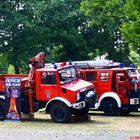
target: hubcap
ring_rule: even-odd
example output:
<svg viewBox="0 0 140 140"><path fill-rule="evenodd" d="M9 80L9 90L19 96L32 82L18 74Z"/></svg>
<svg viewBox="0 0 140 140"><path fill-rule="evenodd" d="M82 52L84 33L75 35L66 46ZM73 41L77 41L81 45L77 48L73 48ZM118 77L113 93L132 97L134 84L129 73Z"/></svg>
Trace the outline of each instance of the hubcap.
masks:
<svg viewBox="0 0 140 140"><path fill-rule="evenodd" d="M54 111L54 117L58 119L63 119L64 115L64 111L62 109L58 108L57 107Z"/></svg>
<svg viewBox="0 0 140 140"><path fill-rule="evenodd" d="M110 113L115 113L116 109L115 111L115 107L114 104L109 104L108 107Z"/></svg>

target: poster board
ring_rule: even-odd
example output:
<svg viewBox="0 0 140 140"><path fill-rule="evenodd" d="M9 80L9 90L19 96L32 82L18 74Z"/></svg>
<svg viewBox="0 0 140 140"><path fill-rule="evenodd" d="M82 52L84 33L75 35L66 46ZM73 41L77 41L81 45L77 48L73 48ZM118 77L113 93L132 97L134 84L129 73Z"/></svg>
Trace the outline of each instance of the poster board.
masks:
<svg viewBox="0 0 140 140"><path fill-rule="evenodd" d="M6 121L21 121L21 78L17 77L12 78L10 77L6 77L5 80L5 105L6 109L5 107L6 111L5 109L6 118L5 116Z"/></svg>

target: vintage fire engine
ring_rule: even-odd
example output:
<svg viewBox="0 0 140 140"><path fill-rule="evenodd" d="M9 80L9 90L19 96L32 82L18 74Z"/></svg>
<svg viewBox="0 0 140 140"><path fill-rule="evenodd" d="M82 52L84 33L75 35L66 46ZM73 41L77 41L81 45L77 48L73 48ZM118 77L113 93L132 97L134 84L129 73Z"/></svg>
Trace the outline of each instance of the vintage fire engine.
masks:
<svg viewBox="0 0 140 140"><path fill-rule="evenodd" d="M79 61L73 63L79 68L80 78L90 82L94 84L95 89L98 95L98 102L99 100L98 106L98 110L103 110L106 115L112 115L110 116L117 115L126 115L128 114L132 111L137 111L140 106L140 69L134 68L134 66L132 63L128 68L122 66L124 65L118 62L114 62L109 60L99 60L97 61Z"/></svg>
<svg viewBox="0 0 140 140"><path fill-rule="evenodd" d="M65 65L64 63L58 66L59 65L53 64L54 65L44 67L44 53L39 53L38 55L31 59L29 63L31 69L28 75L10 75L10 77L21 77L22 85L21 89L22 89L21 103L22 105L22 113L27 114L35 112L42 108L45 108L47 114L47 112L49 112L53 120L60 123L67 122L69 121L72 114L86 114L89 110L90 107L94 107L94 105L97 100L97 95L94 90L93 84L89 82L82 80L78 78L78 73L76 67L70 63L68 64L70 65ZM5 89L5 77L7 77L7 75L0 75L0 115L4 115L4 105L5 99L4 95Z"/></svg>

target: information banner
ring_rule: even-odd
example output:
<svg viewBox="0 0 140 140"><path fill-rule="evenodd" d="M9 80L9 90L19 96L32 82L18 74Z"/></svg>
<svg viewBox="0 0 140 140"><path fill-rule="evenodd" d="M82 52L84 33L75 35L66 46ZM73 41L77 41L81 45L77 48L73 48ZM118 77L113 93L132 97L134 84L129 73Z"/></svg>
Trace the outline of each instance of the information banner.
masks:
<svg viewBox="0 0 140 140"><path fill-rule="evenodd" d="M13 121L11 120L17 121L21 121L21 79L16 77L12 78L14 77L10 78L12 77L7 77L5 80L5 84L6 90L5 88L6 92L5 90L6 106L6 120L10 120Z"/></svg>

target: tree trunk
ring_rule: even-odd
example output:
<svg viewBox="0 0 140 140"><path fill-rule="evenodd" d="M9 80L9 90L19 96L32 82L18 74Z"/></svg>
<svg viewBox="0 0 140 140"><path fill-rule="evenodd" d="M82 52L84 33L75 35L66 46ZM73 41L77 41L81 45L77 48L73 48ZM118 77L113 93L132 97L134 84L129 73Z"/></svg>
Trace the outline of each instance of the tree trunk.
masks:
<svg viewBox="0 0 140 140"><path fill-rule="evenodd" d="M21 73L19 71L19 66L14 66L15 68L15 73L17 74Z"/></svg>

